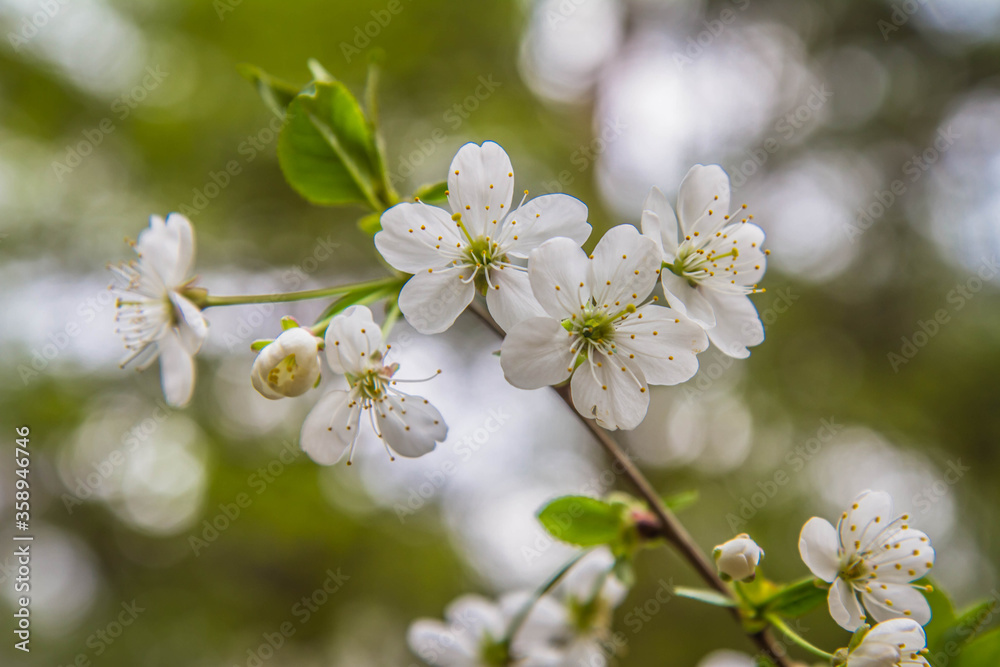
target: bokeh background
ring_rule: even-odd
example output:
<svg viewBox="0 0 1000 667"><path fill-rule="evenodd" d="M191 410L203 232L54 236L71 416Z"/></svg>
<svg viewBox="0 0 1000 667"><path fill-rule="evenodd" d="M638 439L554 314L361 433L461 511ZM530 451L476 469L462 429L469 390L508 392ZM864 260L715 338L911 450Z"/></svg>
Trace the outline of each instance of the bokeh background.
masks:
<svg viewBox="0 0 1000 667"><path fill-rule="evenodd" d="M637 219L647 189L656 184L671 196L691 163L721 163L768 236L772 257L764 294L756 296L768 339L744 362L705 353L699 377L682 387L657 389L645 424L622 438L664 494L696 489L701 499L681 516L706 549L746 529L765 547L765 574L790 580L807 574L795 551L799 527L813 513L832 518L862 488L887 489L938 546L937 580L963 602L997 590L1000 276L1000 4L975 0L722 0L354 1L6 0L0 3L0 352L3 441L11 449L17 424L32 427L34 635L30 657L15 653L5 630L2 664L172 666L346 666L417 665L403 639L411 618L439 615L455 595L536 586L572 553L547 539L532 515L545 500L564 493L601 493L620 483L586 433L551 392L521 392L505 385L495 355L498 339L469 315L442 337L423 338L401 324L394 335L407 376L443 368L444 375L421 389L440 406L452 428L447 442L422 460L392 462L369 440L351 467L319 468L297 450L297 428L317 395L270 403L249 387L250 340L274 336L285 313L311 321L323 303L213 310L192 407L172 412L162 404L156 372L121 371L105 262L123 260L148 215L186 208L196 226L200 280L215 293L302 289L382 275L370 241L355 227L362 210L310 207L285 185L275 158L271 116L235 67L245 61L302 84L312 56L360 93L369 56L383 56L382 112L391 170L401 191L442 179L454 150L467 141L497 140L512 156L518 186L536 194L562 190L587 201L596 230ZM638 584L616 617L627 642L621 665L692 665L713 649L752 650L733 622L717 610L678 600L651 606L663 582L694 583L687 567L664 549L641 555ZM0 543L12 534L13 456L0 456ZM832 648L847 641L822 610L803 620L809 640ZM0 607L12 610L12 548L2 548ZM332 570L341 588L306 613L301 601L321 588ZM275 652L259 648L286 622L296 631ZM113 626L125 604L142 610L121 633ZM229 519L240 493L251 502Z"/></svg>

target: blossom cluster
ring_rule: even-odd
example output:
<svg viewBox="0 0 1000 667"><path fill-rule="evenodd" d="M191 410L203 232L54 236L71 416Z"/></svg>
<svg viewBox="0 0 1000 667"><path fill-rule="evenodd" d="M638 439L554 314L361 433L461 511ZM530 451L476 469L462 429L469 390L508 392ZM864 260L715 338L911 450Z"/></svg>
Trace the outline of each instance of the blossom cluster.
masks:
<svg viewBox="0 0 1000 667"><path fill-rule="evenodd" d="M580 665L603 667L608 664L608 647L613 610L624 600L628 590L613 571L615 559L605 547L590 552L576 562L553 590L540 595L527 592L506 594L495 603L475 595L464 596L451 603L445 611L445 622L420 618L409 627L408 640L413 651L428 663L441 667L494 667L508 665L523 667L573 667Z"/></svg>
<svg viewBox="0 0 1000 667"><path fill-rule="evenodd" d="M529 199L527 191L514 207L514 171L507 153L495 142L463 145L451 163L447 181L447 210L418 201L397 204L384 212L374 244L387 263L409 277L398 294L398 307L411 326L424 335L447 331L479 292L505 337L499 358L506 379L517 388L534 389L568 382L576 410L606 429L633 429L643 421L649 405L649 385L676 385L692 378L699 368L697 355L713 344L730 357L744 357L763 340L763 328L748 295L756 291L766 266L763 232L742 209L731 216L729 179L719 166L694 166L680 185L676 213L659 189L651 189L638 226L623 224L607 230L589 255L581 247L591 235L587 205L568 194L551 194ZM423 398L396 389L398 364L387 362L389 347L366 306L352 306L321 325L288 328L261 349L250 374L253 386L267 399L301 396L320 384L323 347L329 369L348 386L325 392L302 427L302 447L317 463L332 464L353 453L363 415L390 451L409 457L424 455L446 438L447 428L439 412ZM119 277L118 328L140 370L160 358L163 388L170 405L184 406L194 390L194 358L208 332L196 297L205 295L189 276L195 255L191 222L177 213L164 220L155 216L134 245L139 258L112 268ZM660 284L666 304L654 292Z"/></svg>

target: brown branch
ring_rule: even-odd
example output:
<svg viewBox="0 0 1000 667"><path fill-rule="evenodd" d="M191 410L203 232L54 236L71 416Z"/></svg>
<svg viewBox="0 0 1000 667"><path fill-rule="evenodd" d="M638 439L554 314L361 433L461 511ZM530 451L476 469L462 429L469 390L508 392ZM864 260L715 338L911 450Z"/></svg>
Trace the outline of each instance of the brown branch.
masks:
<svg viewBox="0 0 1000 667"><path fill-rule="evenodd" d="M701 550L686 529L662 500L649 481L605 429L599 426L595 420L586 418L575 409L568 384L553 388L574 413L588 428L604 449L621 467L623 472L646 502L660 523L660 534L671 543L707 584L717 591L731 598L733 592L718 576L715 566ZM775 639L768 627L761 631L749 635L765 655L779 667L792 667L791 663L784 648ZM506 334L496 323L478 300L473 300L471 310L502 337ZM729 608L737 621L743 623L738 608Z"/></svg>

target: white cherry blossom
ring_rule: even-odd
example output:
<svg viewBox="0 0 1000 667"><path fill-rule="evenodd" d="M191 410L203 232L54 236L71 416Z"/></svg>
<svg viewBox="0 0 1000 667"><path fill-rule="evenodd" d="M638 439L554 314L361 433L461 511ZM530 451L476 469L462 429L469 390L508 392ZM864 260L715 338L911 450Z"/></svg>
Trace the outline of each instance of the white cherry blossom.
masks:
<svg viewBox="0 0 1000 667"><path fill-rule="evenodd" d="M734 580L750 581L754 579L756 572L756 568L765 553L748 534L744 533L714 548L713 554L720 576L726 580Z"/></svg>
<svg viewBox="0 0 1000 667"><path fill-rule="evenodd" d="M400 292L399 307L409 323L422 333L438 333L448 329L472 300L477 290L485 296L491 315L506 332L523 319L544 314L532 295L525 269L511 260L522 259L548 238L567 237L580 246L590 235L586 204L565 194L551 194L524 201L513 211L514 174L509 157L497 143L487 141L480 146L472 143L464 145L453 158L448 177L448 200L451 212L422 203L401 203L387 210L381 217L382 230L375 237L376 247L391 266L413 275Z"/></svg>
<svg viewBox="0 0 1000 667"><path fill-rule="evenodd" d="M321 365L319 350L322 341L305 328L294 327L282 332L275 340L264 347L254 361L251 372L252 384L261 395L272 400L288 397L297 397L314 388L320 377Z"/></svg>
<svg viewBox="0 0 1000 667"><path fill-rule="evenodd" d="M194 259L195 243L191 224L183 215L172 213L165 219L151 215L148 228L142 231L133 246L138 259L109 266L120 282L112 287L117 296L116 330L122 337L129 353L120 366L134 361L138 370L143 370L159 359L162 385L167 403L175 407L182 407L189 402L193 392L195 376L195 356L207 335L207 325L198 307L181 293L193 280L190 274Z"/></svg>
<svg viewBox="0 0 1000 667"><path fill-rule="evenodd" d="M510 665L521 667L540 667L546 663L548 652L547 647L556 633L561 632L562 610L558 603L547 597L535 600L532 594L525 592L507 594L496 603L477 595L465 595L452 602L446 609L444 622L434 619L418 619L411 624L407 638L411 650L427 663L439 667L499 667ZM514 623L519 623L513 638L507 637Z"/></svg>
<svg viewBox="0 0 1000 667"><path fill-rule="evenodd" d="M923 594L926 587L910 583L925 575L933 567L935 553L926 534L909 526L909 515L894 516L892 498L885 492L865 491L857 497L851 508L843 513L836 528L823 518L813 517L803 527L798 544L801 557L815 576L831 584L828 596L829 610L835 621L844 628L853 632L867 620L858 597L870 615L879 622L897 618L909 618L924 626L931 618L931 610Z"/></svg>
<svg viewBox="0 0 1000 667"><path fill-rule="evenodd" d="M517 388L534 389L571 379L572 400L582 416L595 419L604 428L634 429L644 418L649 404L648 384L674 385L692 377L698 370L697 354L709 345L704 331L679 313L666 307L646 302L658 277L660 258L656 245L628 224L610 229L600 240L590 258L574 241L564 238L550 239L531 253L528 270L532 291L547 315L525 320L510 331L501 348L501 362L506 378Z"/></svg>
<svg viewBox="0 0 1000 667"><path fill-rule="evenodd" d="M717 165L694 165L680 185L676 214L660 190L653 188L646 200L641 220L642 233L653 240L660 250L664 268L660 277L669 304L705 328L713 344L730 357L744 358L750 355L747 348L763 342L763 328L755 308L747 295L755 292L766 268L766 253L763 249L764 233L741 208L737 214L729 215L730 189L728 175Z"/></svg>
<svg viewBox="0 0 1000 667"><path fill-rule="evenodd" d="M916 622L910 619L893 619L878 624L865 633L860 642L853 650L841 649L835 657L833 664L848 667L930 667L924 655L926 651L926 638L923 628Z"/></svg>
<svg viewBox="0 0 1000 667"><path fill-rule="evenodd" d="M438 442L443 442L447 435L447 427L439 411L424 398L399 391L395 384L406 381L393 378L399 366L388 362L389 346L384 343L381 329L375 324L370 310L363 306L351 306L332 319L325 334L325 351L328 364L333 371L347 379L349 389L332 389L320 399L306 418L300 436L302 448L317 463L329 465L338 462L347 452L352 452L358 436L362 413L366 413L373 429L389 449L404 457L419 457L433 450Z"/></svg>

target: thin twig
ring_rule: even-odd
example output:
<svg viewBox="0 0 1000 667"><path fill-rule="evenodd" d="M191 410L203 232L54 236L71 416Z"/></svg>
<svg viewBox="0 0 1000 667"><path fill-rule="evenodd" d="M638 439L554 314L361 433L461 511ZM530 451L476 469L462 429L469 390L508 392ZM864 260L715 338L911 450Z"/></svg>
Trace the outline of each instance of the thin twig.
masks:
<svg viewBox="0 0 1000 667"><path fill-rule="evenodd" d="M662 536L671 543L709 586L728 597L732 597L732 591L718 575L715 567L680 522L665 504L651 484L605 429L601 427L593 420L580 415L573 404L569 386L565 385L561 387L553 387L556 392L589 429L608 454L622 467L623 472L646 502L660 522ZM792 667L784 648L777 642L768 628L748 635L777 667ZM470 304L472 311L502 336L506 334L496 323L477 299ZM731 612L738 622L743 621L738 608L730 608Z"/></svg>

